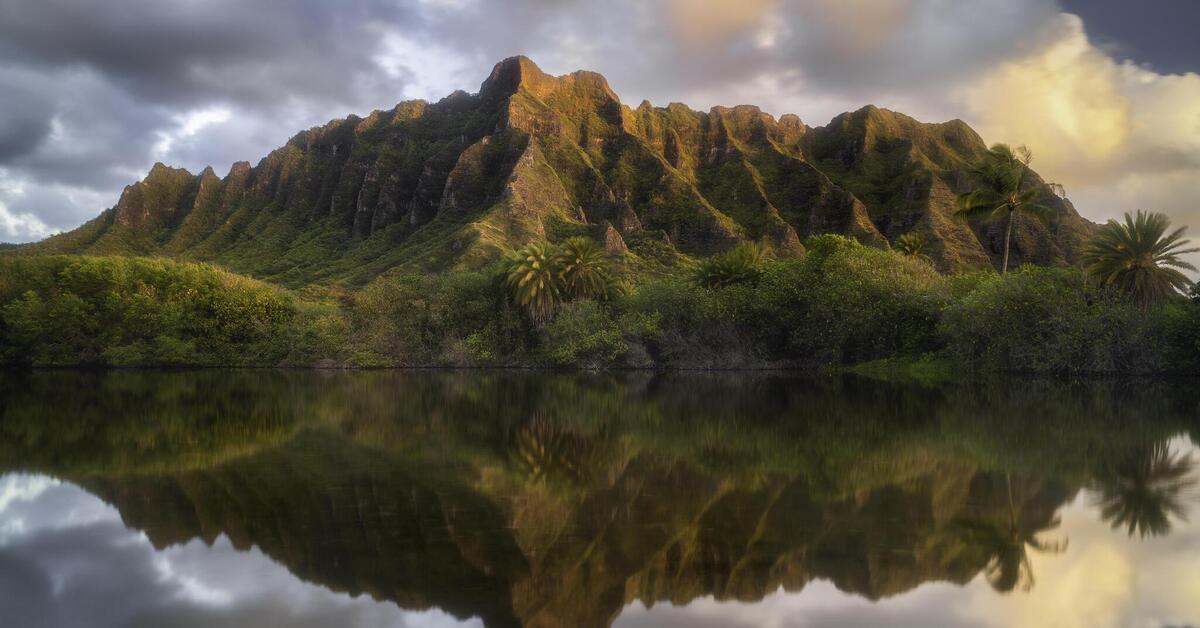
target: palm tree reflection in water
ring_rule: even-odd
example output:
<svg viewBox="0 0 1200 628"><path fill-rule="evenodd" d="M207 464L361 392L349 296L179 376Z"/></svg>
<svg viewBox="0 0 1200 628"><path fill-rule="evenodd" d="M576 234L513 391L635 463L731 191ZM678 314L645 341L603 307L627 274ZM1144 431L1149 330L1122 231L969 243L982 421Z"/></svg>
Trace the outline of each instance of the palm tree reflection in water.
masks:
<svg viewBox="0 0 1200 628"><path fill-rule="evenodd" d="M1037 521L1023 514L1016 506L1011 473L1005 473L1005 488L1008 506L1006 518L998 520L994 517L984 517L965 519L959 522L964 540L986 552L990 557L984 570L985 578L997 592L1006 593L1019 589L1025 592L1032 590L1035 580L1027 548L1031 548L1040 553L1057 554L1064 552L1067 547L1068 539L1049 541L1039 537L1044 532L1056 529L1061 525L1061 519L1057 514L1045 521Z"/></svg>
<svg viewBox="0 0 1200 628"><path fill-rule="evenodd" d="M1196 478L1192 477L1194 463L1190 455L1179 456L1171 450L1169 442L1164 441L1134 451L1111 464L1097 480L1098 501L1102 519L1110 524L1114 530L1125 528L1130 537L1136 533L1141 538L1163 536L1171 531L1173 517L1186 522L1186 510L1182 499L1187 490L1196 485Z"/></svg>

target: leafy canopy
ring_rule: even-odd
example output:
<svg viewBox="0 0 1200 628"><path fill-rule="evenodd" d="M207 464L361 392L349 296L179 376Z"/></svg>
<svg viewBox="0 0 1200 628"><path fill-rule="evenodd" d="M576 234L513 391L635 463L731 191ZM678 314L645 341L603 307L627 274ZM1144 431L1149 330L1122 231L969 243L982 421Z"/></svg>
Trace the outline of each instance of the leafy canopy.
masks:
<svg viewBox="0 0 1200 628"><path fill-rule="evenodd" d="M693 281L704 288L719 288L738 284L755 282L761 274L762 267L766 259L765 251L760 244L752 242L743 242L725 253L708 257L698 262L693 270Z"/></svg>
<svg viewBox="0 0 1200 628"><path fill-rule="evenodd" d="M1058 216L1054 209L1043 204L1038 201L1051 193L1051 187L1043 183L1035 183L1029 178L1032 153L1024 146L1014 149L1005 144L997 144L969 171L978 186L974 190L958 197L955 215L964 219L978 219L988 222L1003 219L1008 219L1006 228L1002 272L1007 272L1013 214L1025 212L1048 224Z"/></svg>
<svg viewBox="0 0 1200 628"><path fill-rule="evenodd" d="M1143 307L1161 303L1180 292L1185 292L1193 283L1178 269L1197 270L1193 265L1182 260L1180 256L1199 251L1200 248L1185 248L1190 241L1181 239L1187 227L1181 227L1169 233L1170 221L1164 214L1138 210L1135 217L1126 212L1123 223L1113 220L1100 227L1084 253L1084 262L1090 277L1101 284L1115 287L1129 295Z"/></svg>
<svg viewBox="0 0 1200 628"><path fill-rule="evenodd" d="M576 298L606 299L618 291L619 287L613 268L604 250L591 239L583 236L575 236L564 241L558 257L563 287L566 294Z"/></svg>
<svg viewBox="0 0 1200 628"><path fill-rule="evenodd" d="M620 285L612 262L600 247L587 237L578 236L567 239L561 246L543 242L532 243L506 255L503 265L504 282L517 304L525 309L535 322L545 322L563 302L573 299L607 299L620 293Z"/></svg>

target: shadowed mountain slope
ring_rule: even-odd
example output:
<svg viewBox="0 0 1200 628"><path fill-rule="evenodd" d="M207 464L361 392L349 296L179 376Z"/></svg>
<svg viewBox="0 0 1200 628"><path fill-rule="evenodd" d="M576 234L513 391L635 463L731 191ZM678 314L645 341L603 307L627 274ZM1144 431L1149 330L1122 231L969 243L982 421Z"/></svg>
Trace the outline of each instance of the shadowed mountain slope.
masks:
<svg viewBox="0 0 1200 628"><path fill-rule="evenodd" d="M254 166L240 161L222 178L208 168L196 175L157 163L144 180L127 187L116 206L77 229L21 249L30 252L159 255L216 262L238 272L291 285L333 280L361 283L396 265L434 271L453 267L478 268L506 249L533 240L592 234L613 250L671 247L689 255L711 255L744 240L762 241L781 254L800 252L805 236L839 232L882 247L911 230L926 234L931 258L943 269L981 267L998 262L1003 225L966 224L953 219L954 197L971 186L964 170L987 149L983 140L962 121L928 124L872 106L838 116L824 127L810 128L792 114L777 119L753 106L717 107L704 114L681 105L626 107L599 74L584 71L552 78L523 56L498 63L476 94L456 92L436 103L409 101L362 118L354 116L302 132ZM1058 211L1059 221L1050 227L1022 218L1014 230L1014 263L1075 263L1090 226L1065 199L1051 196L1044 200Z"/></svg>

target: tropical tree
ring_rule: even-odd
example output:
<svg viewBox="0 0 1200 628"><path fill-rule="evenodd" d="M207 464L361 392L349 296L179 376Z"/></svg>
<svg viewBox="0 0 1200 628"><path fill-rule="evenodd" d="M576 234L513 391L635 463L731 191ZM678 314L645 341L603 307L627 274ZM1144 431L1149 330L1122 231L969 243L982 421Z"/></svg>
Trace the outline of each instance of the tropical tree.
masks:
<svg viewBox="0 0 1200 628"><path fill-rule="evenodd" d="M895 244L896 250L906 256L930 262L930 258L923 252L927 241L924 234L916 231L911 231L898 237Z"/></svg>
<svg viewBox="0 0 1200 628"><path fill-rule="evenodd" d="M727 252L702 259L695 266L692 272L695 283L706 288L718 288L736 284L756 281L761 274L761 269L766 257L764 248L759 243L743 242Z"/></svg>
<svg viewBox="0 0 1200 628"><path fill-rule="evenodd" d="M996 144L988 152L970 171L977 184L976 189L958 197L955 215L964 219L980 219L986 221L1005 220L1005 230L1003 256L1001 272L1006 274L1010 255L1012 227L1016 216L1023 213L1031 215L1048 224L1056 218L1055 210L1038 202L1042 198L1052 194L1051 187L1043 183L1036 183L1028 166L1033 154L1024 146L1013 149L1005 144Z"/></svg>
<svg viewBox="0 0 1200 628"><path fill-rule="evenodd" d="M1196 480L1191 474L1194 464L1189 455L1179 456L1170 450L1168 443L1160 442L1148 447L1139 449L1120 459L1103 473L1097 481L1099 497L1098 502L1103 520L1110 523L1113 529L1125 528L1130 537L1137 533L1141 538L1159 536L1169 533L1172 527L1172 517L1186 521L1186 512L1181 499L1183 492L1195 485Z"/></svg>
<svg viewBox="0 0 1200 628"><path fill-rule="evenodd" d="M606 299L613 295L619 288L612 265L604 250L591 239L583 236L568 238L561 246L558 261L565 295L574 298Z"/></svg>
<svg viewBox="0 0 1200 628"><path fill-rule="evenodd" d="M1196 271L1193 265L1182 260L1180 256L1200 251L1200 248L1185 248L1190 242L1181 238L1187 227L1181 227L1169 233L1170 221L1164 214L1138 210L1135 217L1126 212L1123 223L1113 220L1100 227L1084 252L1084 262L1090 277L1101 284L1113 286L1130 295L1136 302L1145 307L1164 301L1177 293L1185 291L1193 284L1179 269Z"/></svg>
<svg viewBox="0 0 1200 628"><path fill-rule="evenodd" d="M516 303L525 308L535 322L546 321L563 299L561 258L560 251L550 243L534 242L506 255L503 268L505 285L509 288Z"/></svg>

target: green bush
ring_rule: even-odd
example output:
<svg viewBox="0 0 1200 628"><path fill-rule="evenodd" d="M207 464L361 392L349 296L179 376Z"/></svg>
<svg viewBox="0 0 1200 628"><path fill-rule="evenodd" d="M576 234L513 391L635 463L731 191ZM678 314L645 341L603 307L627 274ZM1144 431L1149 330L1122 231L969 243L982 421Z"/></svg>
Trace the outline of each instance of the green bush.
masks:
<svg viewBox="0 0 1200 628"><path fill-rule="evenodd" d="M402 274L381 276L354 296L348 309L349 324L353 331L350 343L354 349L374 356L371 365L413 365L479 363L500 363L525 351L531 331L528 324L503 292L503 288L489 274L472 272L437 275Z"/></svg>
<svg viewBox="0 0 1200 628"><path fill-rule="evenodd" d="M554 364L562 366L572 365L587 368L597 368L610 365L618 361L629 349L624 339L624 333L618 322L605 307L593 300L580 300L564 304L555 316L545 327L546 337L545 353Z"/></svg>
<svg viewBox="0 0 1200 628"><path fill-rule="evenodd" d="M1152 372L1163 368L1164 342L1161 312L1146 313L1110 290L1088 288L1081 270L1025 266L1014 272L989 278L947 309L940 326L950 355L963 363L993 370L1057 373L1118 372Z"/></svg>
<svg viewBox="0 0 1200 628"><path fill-rule="evenodd" d="M1200 300L1194 298L1188 301L1170 304L1162 312L1166 339L1164 343L1167 348L1167 363L1166 370L1179 374L1192 375L1200 374Z"/></svg>
<svg viewBox="0 0 1200 628"><path fill-rule="evenodd" d="M52 365L227 365L279 363L287 349L277 340L286 334L296 312L295 300L283 290L204 265L178 263L163 259L56 256L0 258L0 357L0 361L11 364Z"/></svg>

